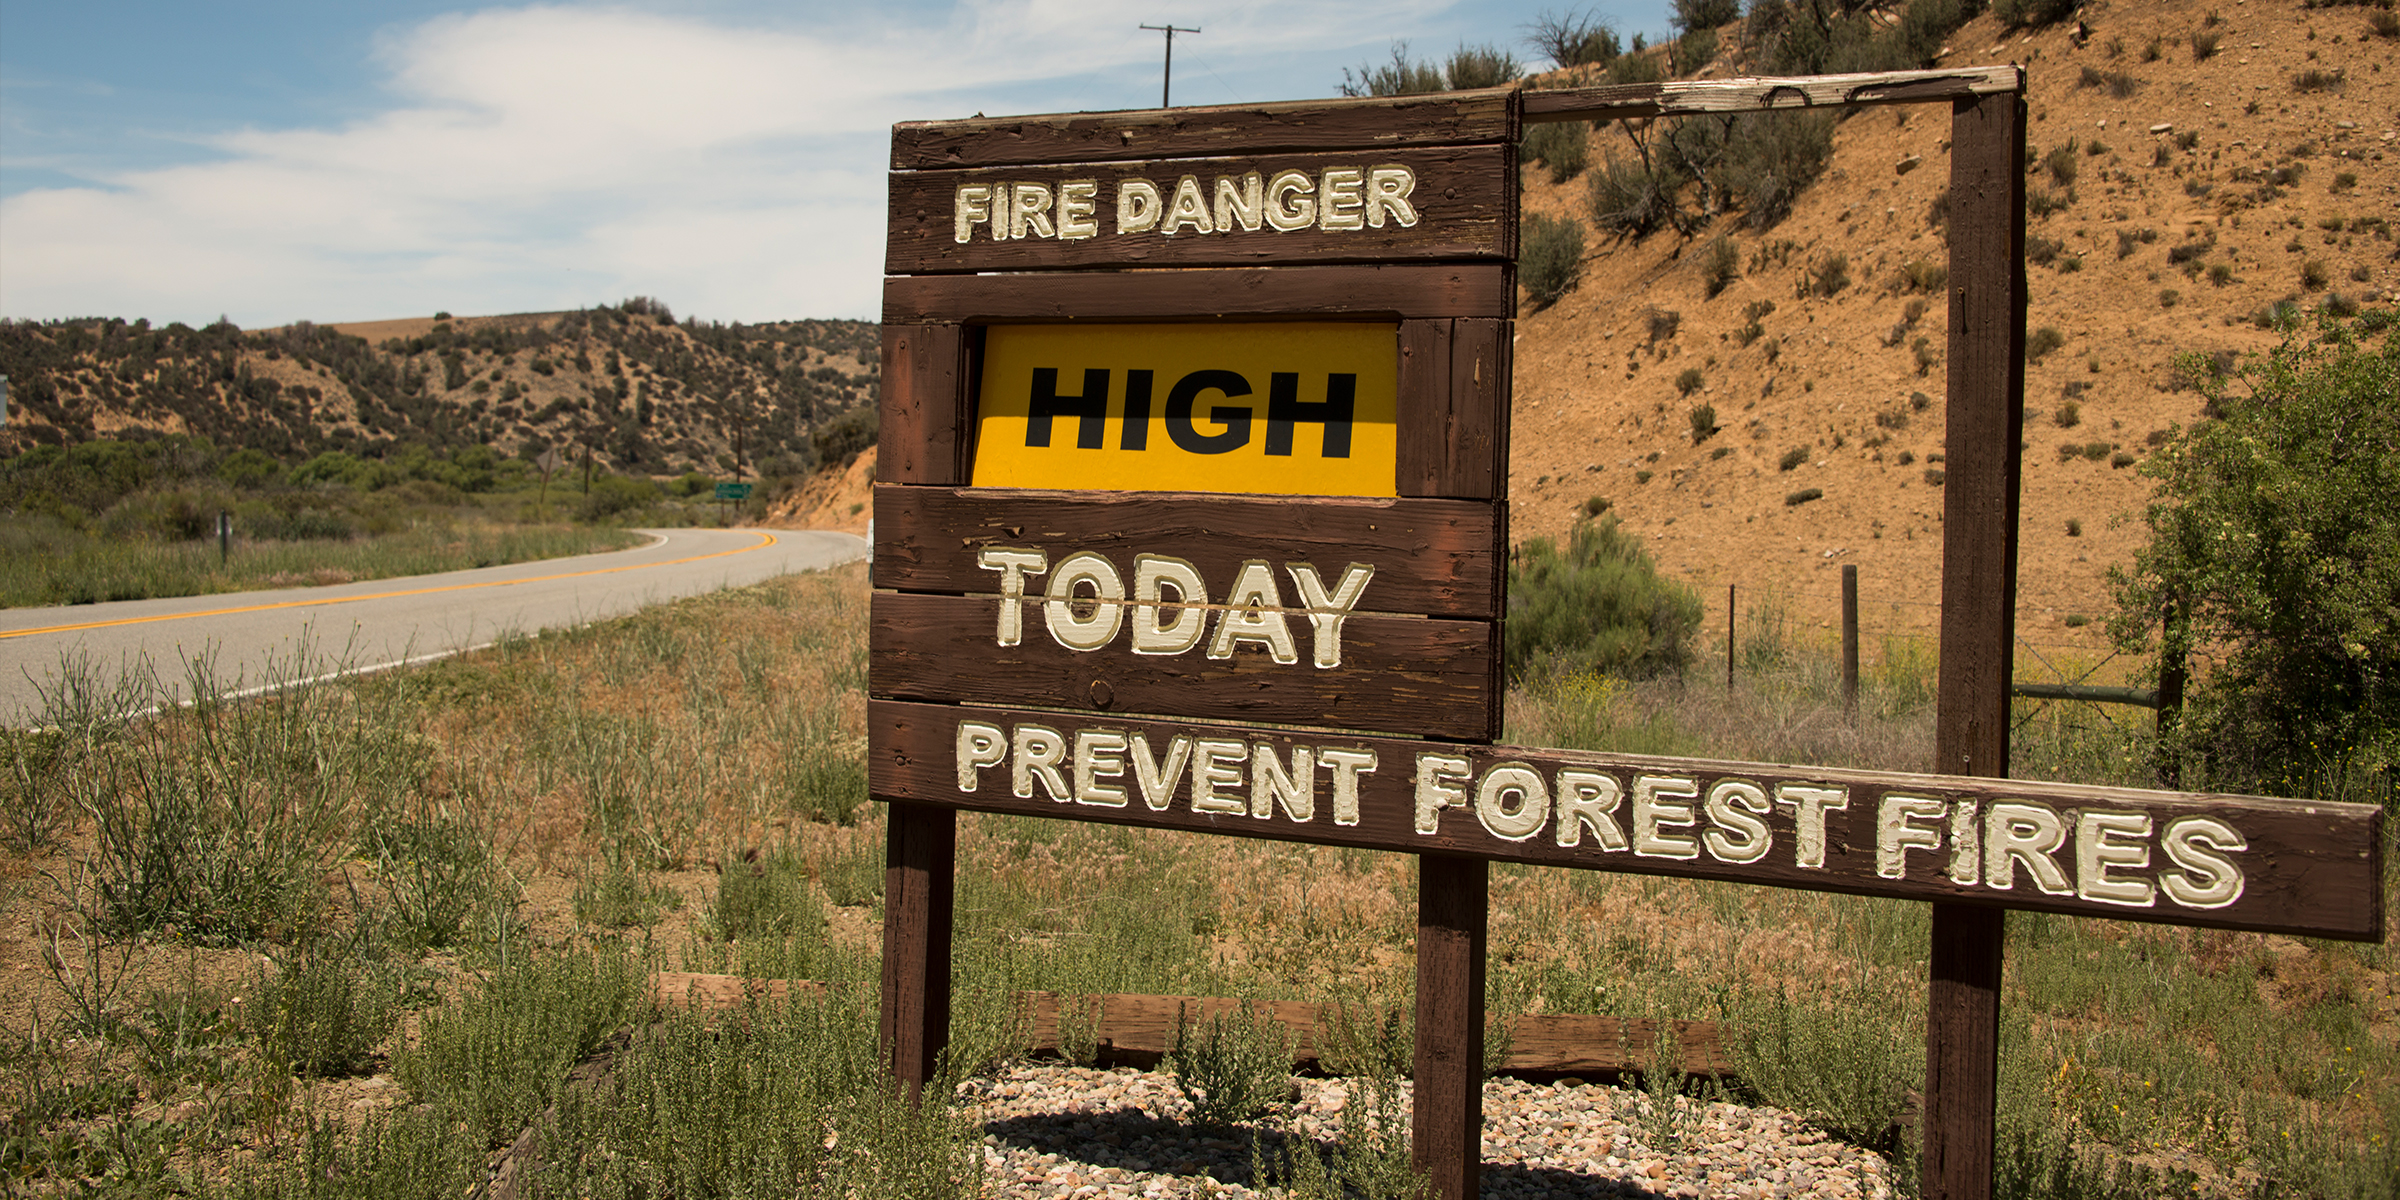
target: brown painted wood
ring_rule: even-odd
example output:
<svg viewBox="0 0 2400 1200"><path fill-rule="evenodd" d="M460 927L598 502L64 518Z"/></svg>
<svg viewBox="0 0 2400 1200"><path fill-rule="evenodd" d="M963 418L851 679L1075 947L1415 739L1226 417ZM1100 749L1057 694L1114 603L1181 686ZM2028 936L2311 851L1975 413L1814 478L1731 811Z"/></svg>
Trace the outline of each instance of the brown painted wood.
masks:
<svg viewBox="0 0 2400 1200"><path fill-rule="evenodd" d="M1415 1167L1430 1177L1432 1195L1450 1200L1471 1200L1479 1194L1489 866L1485 860L1437 854L1419 855L1412 1153Z"/></svg>
<svg viewBox="0 0 2400 1200"><path fill-rule="evenodd" d="M2382 937L2383 812L2371 806L2009 780L1418 741L1343 732L1277 730L1209 723L872 700L869 705L871 788L879 796L964 808L1376 849L1692 878L2118 919L2374 941ZM1949 878L1950 844L1905 853L1899 879L1878 875L1875 848L1878 811L1890 795L1972 803L1986 816L1996 801L2041 804L2058 813L2067 837L2050 857L2071 888L2077 880L2076 815L2087 810L2147 817L2157 835L2177 819L2206 815L2234 828L2248 848L2233 855L2243 875L2243 892L2222 908L2183 907L2161 893L2149 907L2042 891L2030 868L2014 869L2010 889ZM1688 781L1701 798L1724 780L1749 782L1771 796L1784 784L1838 789L1847 807L1825 813L1822 866L1800 866L1795 810L1781 805L1764 817L1770 840L1764 858L1748 863L1726 861L1705 847L1682 859L1607 848L1587 829L1574 847L1557 845L1553 823L1518 841L1493 835L1469 808L1441 809L1432 835L1414 830L1416 760L1420 752L1464 759L1474 780L1500 764L1523 764L1553 782L1561 769L1596 771L1612 778L1627 798L1616 814L1618 830L1631 843L1633 792L1643 774ZM1151 811L1136 793L1122 808L1056 801L1036 782L1025 799L1013 795L1007 768L985 768L961 791L956 768L960 721L988 722L1005 732L1026 721L1057 729L1070 744L1083 729L1141 733L1160 754L1177 734L1268 747L1287 765L1292 747L1315 747L1320 761L1313 820L1192 811L1188 770L1164 811ZM1359 776L1359 822L1335 825L1324 748L1370 751L1378 765ZM2154 835L2148 865L2111 876L2156 880L2172 866ZM1661 829L1676 838L1697 838L1712 824L1697 810L1694 825ZM1947 823L1935 818L1918 826L1941 832Z"/></svg>
<svg viewBox="0 0 2400 1200"><path fill-rule="evenodd" d="M1168 272L1076 273L975 276L908 276L886 279L883 316L886 323L1214 320L1505 316L1512 311L1514 289L1506 263L1450 263L1268 268L1215 268Z"/></svg>
<svg viewBox="0 0 2400 1200"><path fill-rule="evenodd" d="M1231 659L1209 659L1198 649L1177 656L1137 655L1129 649L1129 631L1098 652L1070 650L1051 637L1038 607L1028 605L1020 645L997 646L997 597L878 592L872 599L870 619L871 691L882 697L949 702L1034 705L1083 710L1362 728L1474 739L1497 736L1503 699L1497 623L1380 615L1353 615L1343 625L1341 667L1326 669L1312 665L1312 634L1303 618L1290 618L1302 661L1289 665L1273 663L1256 645L1242 645Z"/></svg>
<svg viewBox="0 0 2400 1200"><path fill-rule="evenodd" d="M991 488L921 488L878 484L874 491L876 585L902 591L992 594L998 576L975 564L978 551L992 545L1048 550L1052 563L1080 550L1102 553L1127 570L1136 553L1167 553L1189 561L1210 581L1230 580L1245 560L1314 562L1329 581L1351 562L1371 562L1377 571L1360 601L1359 611L1483 619L1496 618L1505 553L1494 505L1470 501L1325 497L1257 497L1184 493L1062 492Z"/></svg>
<svg viewBox="0 0 2400 1200"><path fill-rule="evenodd" d="M1504 493L1508 405L1510 401L1513 321L1502 319L1403 320L1400 333L1400 400L1397 489L1404 496L1496 499Z"/></svg>
<svg viewBox="0 0 2400 1200"><path fill-rule="evenodd" d="M1934 768L1959 775L2007 776L2022 449L2024 316L2024 99L2008 91L1953 102L1943 596ZM1996 913L1936 904L1933 916L1921 1189L1930 1200L1985 1200L1992 1192L2000 992L2005 927Z"/></svg>
<svg viewBox="0 0 2400 1200"><path fill-rule="evenodd" d="M888 812L879 1044L890 1072L914 1103L935 1075L947 1037L950 1011L956 812L943 808L895 801Z"/></svg>
<svg viewBox="0 0 2400 1200"><path fill-rule="evenodd" d="M886 271L887 275L1032 269L1226 265L1259 266L1439 259L1513 259L1516 219L1514 150L1504 143L1484 145L1416 148L1369 154L1290 156L1272 155L896 173L890 177ZM1212 233L1119 232L1115 197L1121 182L1144 178L1171 199L1179 177L1193 176L1211 197L1217 178L1298 170L1313 177L1328 167L1364 168L1402 164L1417 174L1410 200L1418 217L1413 226L1387 219L1380 228L1276 230L1268 227ZM1039 184L1054 190L1065 180L1096 180L1099 199L1096 236L1078 239L1032 236L1019 240L993 240L988 224L974 228L967 243L956 241L955 195L965 185Z"/></svg>
<svg viewBox="0 0 2400 1200"><path fill-rule="evenodd" d="M1041 163L1076 163L1221 154L1236 148L1249 153L1320 151L1371 151L1440 144L1514 141L1514 89L1502 88L1407 97L1330 100L900 123L894 126L891 166L894 171Z"/></svg>
<svg viewBox="0 0 2400 1200"><path fill-rule="evenodd" d="M1588 119L1612 119L1668 115L1719 114L1787 109L1817 109L1938 101L2023 92L2023 69L2011 66L1790 77L1751 77L1526 91L1522 119L1527 124Z"/></svg>
<svg viewBox="0 0 2400 1200"><path fill-rule="evenodd" d="M960 459L964 368L962 330L955 324L887 324L883 326L882 382L877 478L897 483L953 484L964 480Z"/></svg>

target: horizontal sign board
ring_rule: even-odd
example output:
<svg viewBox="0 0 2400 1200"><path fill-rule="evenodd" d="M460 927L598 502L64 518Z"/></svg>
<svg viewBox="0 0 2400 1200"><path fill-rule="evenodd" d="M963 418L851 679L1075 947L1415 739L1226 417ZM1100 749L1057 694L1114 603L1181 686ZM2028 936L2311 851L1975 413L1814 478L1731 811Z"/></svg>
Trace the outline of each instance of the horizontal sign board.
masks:
<svg viewBox="0 0 2400 1200"><path fill-rule="evenodd" d="M1183 265L1265 265L1440 258L1514 258L1516 169L1510 148L1496 144L1384 151L1020 166L894 173L890 178L886 273Z"/></svg>
<svg viewBox="0 0 2400 1200"><path fill-rule="evenodd" d="M891 168L897 170L1166 158L1223 153L1234 146L1251 153L1282 151L1386 151L1403 146L1509 141L1515 136L1514 89L1495 89L1354 100L1336 104L1315 100L1261 104L905 122L893 126Z"/></svg>
<svg viewBox="0 0 2400 1200"><path fill-rule="evenodd" d="M1373 563L1376 572L1358 605L1365 611L1463 618L1497 617L1505 562L1498 508L1486 502L1435 499L1271 498L1130 492L1041 492L986 488L944 488L877 484L874 490L876 586L904 591L995 592L996 576L980 563L981 551L1001 545L1037 549L1056 562L1078 552L1095 552L1120 562L1166 546L1208 578L1230 579L1245 562Z"/></svg>
<svg viewBox="0 0 2400 1200"><path fill-rule="evenodd" d="M715 485L715 499L721 501L746 501L751 495L754 485L746 482L737 483L719 483Z"/></svg>
<svg viewBox="0 0 2400 1200"><path fill-rule="evenodd" d="M1645 757L1119 718L1093 714L969 708L870 701L870 786L876 797L955 807L1536 864L1695 877L1929 901L1965 902L2102 917L2374 941L2382 939L2382 813L2375 806L2143 791L2026 781Z"/></svg>
<svg viewBox="0 0 2400 1200"><path fill-rule="evenodd" d="M1307 323L992 326L985 334L972 481L981 486L1288 494L1390 496L1395 490L1399 330L1394 324Z"/></svg>

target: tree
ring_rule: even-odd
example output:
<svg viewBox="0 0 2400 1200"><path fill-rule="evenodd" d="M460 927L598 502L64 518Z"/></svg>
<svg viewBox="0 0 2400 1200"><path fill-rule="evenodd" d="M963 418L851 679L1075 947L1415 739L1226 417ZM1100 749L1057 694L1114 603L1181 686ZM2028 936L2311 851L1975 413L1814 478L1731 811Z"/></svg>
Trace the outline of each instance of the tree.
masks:
<svg viewBox="0 0 2400 1200"><path fill-rule="evenodd" d="M2187 655L2208 664L2179 719L2167 724L2162 762L2195 757L2208 778L2183 784L2337 798L2362 787L2387 794L2400 750L2400 504L2400 340L2385 334L2380 349L2362 346L2352 332L2328 317L2310 338L2291 328L2279 349L2221 375L2201 356L2185 355L2179 369L2199 378L2215 418L2178 431L2142 468L2158 488L2144 515L2152 537L2131 568L2110 572L2118 608L2110 631L2123 650L2146 654L2155 635L2161 679L2178 679Z"/></svg>

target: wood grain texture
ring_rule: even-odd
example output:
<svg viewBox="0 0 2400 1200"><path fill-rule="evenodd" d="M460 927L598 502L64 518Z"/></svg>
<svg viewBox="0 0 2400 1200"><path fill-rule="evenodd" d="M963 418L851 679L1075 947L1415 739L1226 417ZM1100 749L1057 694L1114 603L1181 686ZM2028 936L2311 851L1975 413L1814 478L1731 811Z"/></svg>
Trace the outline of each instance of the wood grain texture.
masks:
<svg viewBox="0 0 2400 1200"><path fill-rule="evenodd" d="M1494 499L1503 495L1511 386L1513 320L1463 317L1455 320L1402 321L1400 335L1400 434L1396 472L1397 490L1404 496Z"/></svg>
<svg viewBox="0 0 2400 1200"><path fill-rule="evenodd" d="M1371 151L1438 144L1514 141L1516 89L1500 88L1417 96L1198 107L898 123L893 128L891 168L896 171L1044 163L1078 163L1220 154L1236 149L1249 153Z"/></svg>
<svg viewBox="0 0 2400 1200"><path fill-rule="evenodd" d="M1252 156L896 173L890 177L886 269L887 275L1040 269L1226 265L1256 266L1380 262L1414 259L1513 259L1515 247L1517 173L1513 149L1504 144L1406 149L1378 155ZM1388 219L1379 227L1279 231L1267 226L1223 232L1119 232L1115 197L1121 181L1145 178L1171 199L1179 176L1194 176L1210 197L1218 178L1296 170L1313 177L1328 167L1368 168L1397 163L1414 170L1417 181L1409 199L1418 217L1412 226ZM976 227L967 243L956 241L955 190L968 184L1033 183L1055 189L1068 178L1098 182L1097 235L1073 240L1053 236L994 241L988 225Z"/></svg>
<svg viewBox="0 0 2400 1200"><path fill-rule="evenodd" d="M2007 776L2022 452L2024 320L2027 300L2023 261L2025 104L2021 93L2009 92L1961 98L1953 102L1943 596L1935 739L1935 769L1960 775ZM1922 1123L1921 1191L1932 1200L1987 1200L1992 1192L2000 995L2005 927L1998 914L1936 903L1932 916L1926 1079Z"/></svg>
<svg viewBox="0 0 2400 1200"><path fill-rule="evenodd" d="M878 469L878 478L898 483L951 484L964 480L961 456L965 372L962 329L956 324L885 324L882 329L883 340Z"/></svg>
<svg viewBox="0 0 2400 1200"><path fill-rule="evenodd" d="M2003 780L1420 741L1343 732L1274 730L1207 723L872 700L869 705L871 787L874 795L965 808L1405 852L1450 854L1522 863L1684 877L2161 923L2380 941L2383 813L2373 806ZM2209 816L2235 829L2247 848L2231 855L2242 874L2242 892L2220 908L2185 907L2161 893L2148 906L2043 891L2027 866L2014 867L2006 890L1993 878L1964 884L1949 877L1947 846L1906 852L1898 879L1878 874L1876 848L1878 811L1892 795L1974 805L1985 815L2000 801L2042 805L2057 813L2066 837L2049 857L2071 886L2077 882L2075 824L2081 811L2130 814L2160 831L2182 817ZM1328 770L1318 766L1313 820L1193 811L1187 770L1161 811L1136 798L1121 807L1058 801L1039 785L1016 797L1006 768L986 768L962 791L956 770L958 723L966 719L1007 729L1026 721L1058 729L1070 744L1086 728L1143 734L1160 754L1177 735L1242 742L1289 759L1293 747L1354 749L1374 753L1377 766L1358 777L1358 824L1334 824ZM1414 832L1416 756L1422 752L1463 759L1473 780L1504 764L1522 765L1552 782L1564 768L1607 774L1627 797L1614 815L1628 844L1635 833L1632 798L1642 775L1683 781L1701 798L1724 781L1748 782L1771 796L1784 785L1836 788L1845 807L1824 814L1822 866L1801 866L1795 809L1781 804L1763 818L1769 835L1763 858L1732 862L1703 847L1677 858L1610 847L1587 825L1574 846L1558 845L1555 820L1516 840L1492 834L1471 806L1442 808L1433 834ZM2147 866L2116 871L2111 877L2158 880L2173 866L2154 836ZM1695 799L1692 824L1660 828L1680 840L1699 840L1712 826Z"/></svg>
<svg viewBox="0 0 2400 1200"><path fill-rule="evenodd" d="M1577 120L1840 107L1953 100L1959 97L2023 93L2023 68L2012 66L1989 67L1790 77L1749 77L1529 91L1524 96L1522 121L1528 124Z"/></svg>
<svg viewBox="0 0 2400 1200"><path fill-rule="evenodd" d="M1194 564L1208 580L1230 580L1245 560L1313 562L1331 580L1350 562L1370 562L1377 570L1357 610L1474 619L1496 619L1506 555L1495 505L1471 501L1330 497L1276 498L1178 493L1063 492L989 488L923 488L879 484L874 488L876 585L893 590L989 594L997 575L976 565L977 551L996 545L1042 548L1055 562L1076 551L1098 551L1126 570L1137 552L1173 554Z"/></svg>
<svg viewBox="0 0 2400 1200"><path fill-rule="evenodd" d="M1676 1054L1665 1066L1690 1074L1729 1078L1734 1071L1723 1028L1712 1021L1671 1021L1590 1014L1520 1015L1509 1020L1509 1050L1498 1073L1541 1077L1618 1075L1652 1069L1662 1026L1671 1025ZM1157 1067L1171 1047L1179 1013L1196 1022L1234 1010L1244 1002L1233 998L1128 994L1066 997L1072 1024L1086 1021L1098 1067ZM778 1003L825 994L828 985L817 981L749 978L719 973L660 971L651 976L651 995L662 1008L728 1012L753 1003ZM1306 1001L1248 1001L1252 1011L1283 1026L1290 1039L1295 1069L1317 1069L1321 1063L1321 1026L1329 1018L1325 1007ZM1027 1033L1026 1051L1037 1056L1061 1053L1058 1019L1063 1002L1056 992L1019 992L1017 1000Z"/></svg>
<svg viewBox="0 0 2400 1200"><path fill-rule="evenodd" d="M879 1042L889 1072L915 1103L924 1085L934 1079L947 1037L950 1014L956 813L948 808L893 802L888 813Z"/></svg>
<svg viewBox="0 0 2400 1200"><path fill-rule="evenodd" d="M1450 1200L1471 1200L1480 1194L1486 948L1489 901L1489 863L1481 859L1426 853L1418 857L1419 879L1416 955L1412 1146L1414 1166L1429 1176L1432 1195Z"/></svg>
<svg viewBox="0 0 2400 1200"><path fill-rule="evenodd" d="M972 276L902 276L885 281L883 319L887 324L1253 319L1292 319L1505 316L1513 311L1514 287L1509 266L1500 262L1263 268L1225 268L1115 273L1072 273Z"/></svg>
<svg viewBox="0 0 2400 1200"><path fill-rule="evenodd" d="M870 618L871 692L877 696L930 701L1048 706L1069 709L1371 729L1473 739L1497 736L1503 696L1497 623L1375 615L1351 616L1341 630L1341 667L1326 670L1311 665L1312 641L1307 621L1291 619L1302 661L1277 665L1255 645L1244 643L1230 659L1209 659L1198 649L1180 655L1135 655L1123 631L1108 648L1089 652L1067 649L1049 635L1039 609L1029 605L1020 645L996 645L998 598L879 592L873 597Z"/></svg>

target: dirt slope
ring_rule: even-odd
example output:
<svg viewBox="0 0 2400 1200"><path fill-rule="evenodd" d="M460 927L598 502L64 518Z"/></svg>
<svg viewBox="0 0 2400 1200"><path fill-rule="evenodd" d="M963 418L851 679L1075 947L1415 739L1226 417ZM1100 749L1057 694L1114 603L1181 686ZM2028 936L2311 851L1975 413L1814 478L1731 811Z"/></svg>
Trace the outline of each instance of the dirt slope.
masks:
<svg viewBox="0 0 2400 1200"><path fill-rule="evenodd" d="M1841 124L1830 168L1783 223L1762 233L1726 216L1694 238L1611 242L1589 229L1584 177L1555 186L1540 166L1525 169L1525 211L1573 214L1588 224L1582 283L1548 311L1520 310L1511 479L1513 535L1559 535L1594 495L1647 538L1665 569L1700 586L1712 629L1723 629L1726 583L1741 584L1745 610L1759 589L1779 589L1804 628L1838 617L1838 564L1858 563L1866 624L1931 628L1939 596L1941 493L1926 474L1942 447L1944 297L1905 288L1904 264L1945 261L1942 235L1928 215L1947 182L1948 113L1937 105L1864 110ZM2065 342L2027 370L2019 636L2039 646L2098 646L2098 624L2069 628L2068 616L2106 613L2105 570L2139 548L2147 485L2134 466L2165 430L2200 417L2202 398L2175 380L2176 352L2262 351L2277 340L2252 315L2277 300L2400 301L2392 226L2400 211L2400 44L2369 35L2369 10L2236 1L2214 11L2160 0L2102 1L2086 8L2089 42L2073 45L2072 24L2006 37L1987 15L1954 36L1946 64L2028 64L2030 189L2065 203L2028 221L2030 329L2056 328ZM1713 299L1705 296L1697 252L1719 234L1739 247L1744 274ZM1806 293L1809 271L1845 255L1850 284L1827 298ZM2080 84L2084 68L2132 77L2130 96ZM1607 127L1592 134L1592 161L1628 151L1624 133ZM2042 159L2072 142L2075 181L2060 184ZM1720 431L1695 445L1689 409L1711 404ZM1741 343L1746 305L1772 301L1756 341ZM2308 70L2342 73L2332 88L2304 91L2296 81ZM1678 314L1675 333L1652 342L1650 310ZM2189 37L2218 34L2217 54L2197 63ZM1912 343L1923 335L1935 358L1921 374ZM1687 398L1676 383L1688 368L1706 381ZM1787 495L1820 487L1824 498L1787 507ZM1905 329L1906 307L1921 297L1928 309ZM1733 50L1708 74L1738 74ZM1786 452L1805 447L1803 464L1780 470Z"/></svg>

